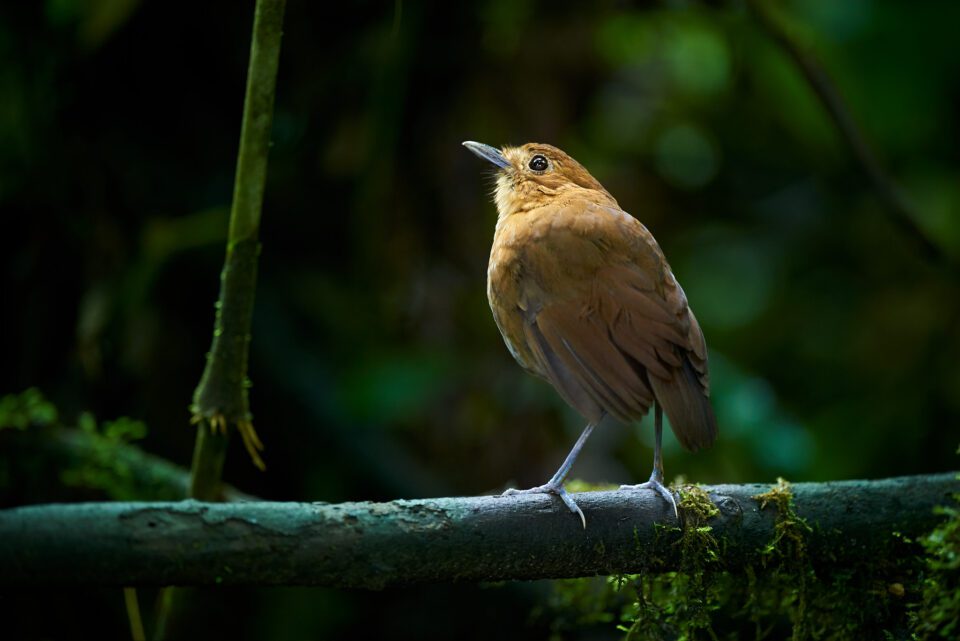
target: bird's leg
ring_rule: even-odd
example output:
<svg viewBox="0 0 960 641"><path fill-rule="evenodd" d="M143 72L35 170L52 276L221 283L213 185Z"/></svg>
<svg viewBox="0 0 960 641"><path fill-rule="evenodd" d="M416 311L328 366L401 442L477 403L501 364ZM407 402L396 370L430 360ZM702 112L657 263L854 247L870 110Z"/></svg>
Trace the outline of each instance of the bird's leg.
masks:
<svg viewBox="0 0 960 641"><path fill-rule="evenodd" d="M661 495L672 507L675 514L679 519L676 500L673 494L664 484L664 476L661 451L662 431L662 408L656 400L654 406L655 432L654 463L651 475L647 482L636 485L623 485L619 489L652 489Z"/></svg>
<svg viewBox="0 0 960 641"><path fill-rule="evenodd" d="M583 527L586 528L586 520L582 511L563 486L564 481L587 439L596 425L595 423L590 423L585 428L575 444L560 467L547 483L533 488L523 490L511 489L506 490L503 494L505 496L540 493L553 494L559 497L573 513L580 517Z"/></svg>

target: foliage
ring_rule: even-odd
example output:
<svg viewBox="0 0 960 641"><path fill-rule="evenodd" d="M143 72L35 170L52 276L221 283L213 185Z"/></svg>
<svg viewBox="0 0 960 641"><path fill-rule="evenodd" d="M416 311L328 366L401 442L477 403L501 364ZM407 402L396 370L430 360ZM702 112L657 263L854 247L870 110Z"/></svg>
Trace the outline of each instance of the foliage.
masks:
<svg viewBox="0 0 960 641"><path fill-rule="evenodd" d="M87 456L75 465L61 470L60 479L67 486L101 490L114 500L136 500L142 498L142 493L132 479L135 471L126 461L116 455L116 446L144 438L147 434L147 428L143 422L124 417L98 424L92 414L85 412L78 419L78 428L94 437L94 445L89 451Z"/></svg>
<svg viewBox="0 0 960 641"><path fill-rule="evenodd" d="M44 398L40 391L35 388L31 388L19 394L10 394L0 398L0 430L8 428L24 430L33 425L41 426L56 423L58 416L56 407Z"/></svg>
<svg viewBox="0 0 960 641"><path fill-rule="evenodd" d="M143 439L148 432L144 422L125 417L99 423L91 412L83 412L77 417L76 428L64 428L59 425L57 409L35 387L18 394L11 394L0 398L0 430L11 427L21 430L36 430L38 439L55 438L54 433L43 428L76 429L88 436L83 441L83 449L75 456L58 458L57 478L65 487L98 491L115 500L134 500L144 498L143 478L149 475L149 470L139 469L128 457L118 456L118 447ZM41 448L33 456L41 457L46 455ZM34 466L41 466L43 461L35 461ZM166 498L182 498L181 494ZM10 461L2 461L8 466ZM154 491L151 496L158 497Z"/></svg>

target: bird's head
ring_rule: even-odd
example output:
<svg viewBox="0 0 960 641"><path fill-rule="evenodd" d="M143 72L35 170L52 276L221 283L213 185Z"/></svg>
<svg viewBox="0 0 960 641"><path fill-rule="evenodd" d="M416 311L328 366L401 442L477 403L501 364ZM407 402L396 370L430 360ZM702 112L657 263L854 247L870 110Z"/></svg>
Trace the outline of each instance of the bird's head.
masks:
<svg viewBox="0 0 960 641"><path fill-rule="evenodd" d="M499 149L477 142L468 141L461 143L477 156L490 162L497 167L497 182L494 196L500 218L519 212L526 211L548 205L556 199L576 190L595 191L594 198L616 204L613 198L593 176L577 161L561 150L551 145L539 143L528 143L518 147L506 147Z"/></svg>

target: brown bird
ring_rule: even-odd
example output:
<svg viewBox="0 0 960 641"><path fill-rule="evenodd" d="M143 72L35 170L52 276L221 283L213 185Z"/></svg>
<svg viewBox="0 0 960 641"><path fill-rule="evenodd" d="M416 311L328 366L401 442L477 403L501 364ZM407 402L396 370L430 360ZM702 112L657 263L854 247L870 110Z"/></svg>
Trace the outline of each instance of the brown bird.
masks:
<svg viewBox="0 0 960 641"><path fill-rule="evenodd" d="M498 216L488 269L487 295L495 320L511 354L525 370L549 381L563 399L589 422L561 467L546 484L526 490L509 490L504 494L547 493L557 495L587 525L583 513L562 484L591 431L608 415L628 424L639 420L654 406L655 442L653 471L648 482L622 489L653 489L677 511L676 500L664 484L661 454L662 414L665 410L678 441L691 452L712 445L719 431L710 401L706 341L683 292L653 235L637 220L622 210L611 194L578 162L552 145L534 143L500 149L468 140L463 146L498 167L495 200Z"/></svg>

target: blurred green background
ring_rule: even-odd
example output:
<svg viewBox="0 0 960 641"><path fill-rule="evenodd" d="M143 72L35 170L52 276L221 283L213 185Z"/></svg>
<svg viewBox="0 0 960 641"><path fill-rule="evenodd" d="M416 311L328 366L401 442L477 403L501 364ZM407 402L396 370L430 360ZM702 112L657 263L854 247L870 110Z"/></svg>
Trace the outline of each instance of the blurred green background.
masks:
<svg viewBox="0 0 960 641"><path fill-rule="evenodd" d="M466 138L495 145L550 141L576 157L658 238L708 338L720 438L713 449L690 456L666 434L665 473L703 483L879 477L954 469L960 432L960 124L960 51L954 43L960 3L808 0L780 3L779 17L825 67L880 157L913 202L917 224L946 259L931 260L895 225L798 70L738 2L485 2L293 2L288 6L261 236L263 243L251 355L252 403L269 470L259 474L234 438L224 477L246 492L276 500L372 500L477 494L544 482L561 461L583 424L552 390L515 366L492 321L485 297L486 262L495 221L490 170L459 145ZM147 424L144 449L188 466L195 437L187 408L209 345L236 157L253 2L170 3L133 0L48 0L0 5L0 212L3 224L0 395L36 386L57 405L62 423L75 426L82 411L104 420L128 415ZM547 586L441 586L371 594L325 590L210 590L192 592L184 622L192 634L252 638L546 638L550 618L531 616ZM14 638L74 638L81 632L122 639L127 626L119 590L0 594ZM593 436L572 475L594 482L639 482L650 472L652 429L608 425ZM1 504L102 498L103 494L47 477L25 481L0 473ZM570 636L615 638L613 627Z"/></svg>

